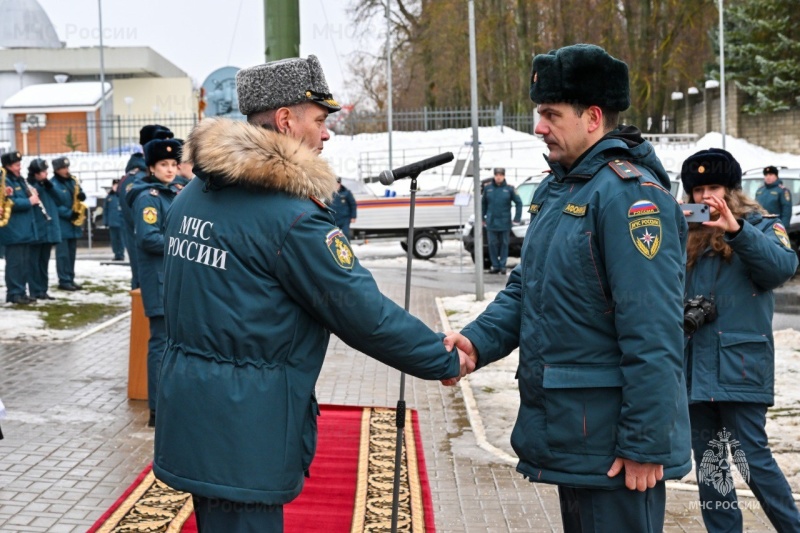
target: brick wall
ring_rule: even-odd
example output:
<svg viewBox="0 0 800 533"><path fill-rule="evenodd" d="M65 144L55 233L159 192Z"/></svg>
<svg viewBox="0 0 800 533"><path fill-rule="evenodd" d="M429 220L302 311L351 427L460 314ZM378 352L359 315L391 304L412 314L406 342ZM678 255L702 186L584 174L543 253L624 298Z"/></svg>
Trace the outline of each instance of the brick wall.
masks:
<svg viewBox="0 0 800 533"><path fill-rule="evenodd" d="M746 95L731 83L726 86L726 133L775 152L786 152L800 155L800 109L757 115L744 114L741 109L746 100ZM674 109L677 120L677 131L681 133L696 133L701 136L711 131L720 132L720 89L703 89L699 95L691 95Z"/></svg>

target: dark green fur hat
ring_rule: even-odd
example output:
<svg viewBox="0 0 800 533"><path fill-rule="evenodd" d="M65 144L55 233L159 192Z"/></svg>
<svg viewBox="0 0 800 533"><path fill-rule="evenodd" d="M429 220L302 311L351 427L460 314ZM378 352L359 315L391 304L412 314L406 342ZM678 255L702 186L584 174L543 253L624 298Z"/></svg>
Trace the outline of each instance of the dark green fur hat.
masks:
<svg viewBox="0 0 800 533"><path fill-rule="evenodd" d="M561 103L593 105L612 111L625 111L630 105L630 94L628 68L624 62L611 56L601 47L589 44L576 44L534 56L533 60L530 91L530 98L537 103Z"/></svg>

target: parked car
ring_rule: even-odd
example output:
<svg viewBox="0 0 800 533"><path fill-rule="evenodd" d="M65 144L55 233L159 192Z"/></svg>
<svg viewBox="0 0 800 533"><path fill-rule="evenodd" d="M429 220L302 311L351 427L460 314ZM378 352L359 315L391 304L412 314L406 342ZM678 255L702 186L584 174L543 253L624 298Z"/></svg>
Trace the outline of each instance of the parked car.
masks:
<svg viewBox="0 0 800 533"><path fill-rule="evenodd" d="M779 177L785 187L791 191L793 204L792 209L792 214L790 226L787 230L792 246L800 254L800 168L796 168L792 169L784 167L778 167L779 173ZM755 199L755 194L759 187L764 184L763 175L763 170L759 168L749 170L744 172L742 180L742 189L749 197Z"/></svg>
<svg viewBox="0 0 800 533"><path fill-rule="evenodd" d="M682 182L681 182L679 173L671 171L666 171L670 179L670 191L673 196L680 202L682 202L684 194Z"/></svg>
<svg viewBox="0 0 800 533"><path fill-rule="evenodd" d="M509 234L509 257L520 257L522 244L530 222L530 216L528 209L535 190L547 174L543 173L539 175L530 177L517 186L516 190L522 201L522 215L520 224L512 227ZM475 261L474 238L474 215L471 215L463 228L462 239L465 248L471 255L473 262ZM489 269L491 265L489 257L487 233L484 225L483 232L483 261L484 269ZM513 203L511 207L512 217L515 207ZM491 179L484 180L484 185Z"/></svg>

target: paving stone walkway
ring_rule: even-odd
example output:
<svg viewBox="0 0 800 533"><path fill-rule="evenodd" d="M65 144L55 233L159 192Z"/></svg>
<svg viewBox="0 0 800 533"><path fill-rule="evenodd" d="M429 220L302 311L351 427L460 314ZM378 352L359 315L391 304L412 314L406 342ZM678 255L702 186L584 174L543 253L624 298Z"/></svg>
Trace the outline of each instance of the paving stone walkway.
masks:
<svg viewBox="0 0 800 533"><path fill-rule="evenodd" d="M126 319L75 344L0 344L0 394L10 415L1 425L7 439L0 441L0 532L83 532L114 502L152 458L153 432L146 427L147 402L127 400L128 331L131 323ZM442 532L538 532L561 531L557 493L554 487L528 483L511 468L478 447L468 421L460 390L408 377L406 391L407 406L418 410L433 498L437 529ZM332 338L316 392L321 403L395 407L399 391L399 373L349 348L340 340ZM692 492L669 491L666 532L704 532ZM425 282L425 288L414 289L411 310L433 327L438 329L435 296L452 296L457 292ZM387 271L374 271L384 291L401 304L404 292L400 275ZM746 532L772 531L761 512L746 511Z"/></svg>

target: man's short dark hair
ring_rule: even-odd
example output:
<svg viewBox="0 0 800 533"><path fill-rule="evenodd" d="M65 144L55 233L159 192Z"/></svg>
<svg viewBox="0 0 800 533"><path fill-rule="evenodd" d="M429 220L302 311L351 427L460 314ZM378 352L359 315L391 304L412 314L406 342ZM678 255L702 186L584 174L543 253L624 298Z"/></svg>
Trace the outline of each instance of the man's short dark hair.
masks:
<svg viewBox="0 0 800 533"><path fill-rule="evenodd" d="M619 124L619 120L620 112L607 109L600 107L603 114L603 127L605 132L611 131L617 128ZM576 115L580 117L590 106L578 103L570 104Z"/></svg>

